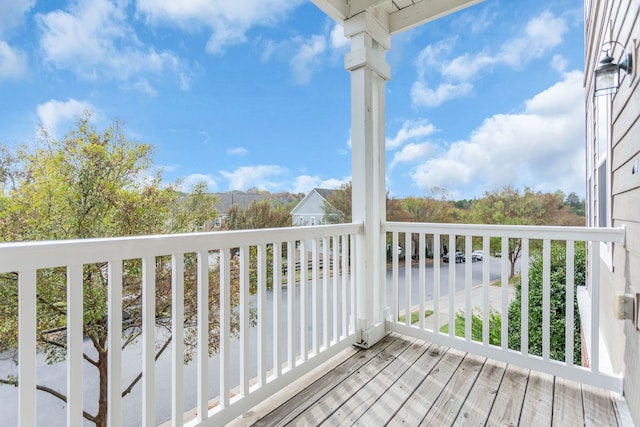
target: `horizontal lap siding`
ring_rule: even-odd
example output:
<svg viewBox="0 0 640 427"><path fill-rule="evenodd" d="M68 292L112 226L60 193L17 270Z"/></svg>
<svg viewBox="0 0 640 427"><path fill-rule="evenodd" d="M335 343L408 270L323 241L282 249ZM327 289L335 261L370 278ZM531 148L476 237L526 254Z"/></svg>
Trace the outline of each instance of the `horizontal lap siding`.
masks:
<svg viewBox="0 0 640 427"><path fill-rule="evenodd" d="M604 321L602 334L608 337L614 368L624 369L626 400L636 423L640 423L640 390L637 386L640 381L640 370L637 362L640 357L640 335L630 320L620 321L614 319L611 304L616 293L640 293L640 170L633 175L634 161L640 162L640 76L638 72L638 49L634 47L640 28L640 0L622 1L603 1L593 2L592 15L588 17L590 22L585 39L599 46L590 46L589 51L599 56L598 49L603 41L612 40L620 42L625 48L625 53L633 52L635 69L631 75L621 72L622 81L619 92L611 98L612 105L611 178L612 226L626 226L626 246L616 245L612 253L613 271L606 268L601 268L601 282L603 286L601 316ZM592 68L596 68L598 59L589 54L587 68L591 74L587 75L586 84L592 84ZM623 55L619 47L615 52L616 60Z"/></svg>

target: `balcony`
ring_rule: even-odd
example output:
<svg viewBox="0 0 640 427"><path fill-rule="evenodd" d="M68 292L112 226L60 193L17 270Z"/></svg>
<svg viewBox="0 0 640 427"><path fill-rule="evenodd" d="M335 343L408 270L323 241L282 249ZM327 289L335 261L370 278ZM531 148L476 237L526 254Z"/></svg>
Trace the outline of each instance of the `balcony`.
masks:
<svg viewBox="0 0 640 427"><path fill-rule="evenodd" d="M278 426L289 425L421 425L425 426L468 425L497 425L582 426L625 425L624 415L619 411L616 400L604 390L453 349L391 333L369 350L352 351L349 357L333 366L330 372L288 396L285 402L276 406L272 401L246 414L232 425ZM264 417L258 420L257 414Z"/></svg>
<svg viewBox="0 0 640 427"><path fill-rule="evenodd" d="M44 381L42 359L37 350L38 290L47 285L45 270L63 271L67 285L66 298L65 361L56 365L61 375L57 390L67 398L54 406L69 426L83 425L83 410L90 414L96 411L96 369L84 360L87 342L83 332L83 315L87 297L83 278L88 266L95 265L104 283L108 358L108 387L106 398L110 425L224 425L242 417L270 426L298 416L312 424L330 417L354 421L374 417L398 422L416 416L428 426L430 417L450 417L451 425L476 416L525 424L550 413L554 422L579 413L583 420L622 426L629 420L621 395L623 377L606 369L606 348L600 335L600 308L600 247L611 242L624 243L624 229L384 223L379 240L393 248L404 247L404 259L394 250L388 263L385 248L380 247L372 261L363 256L357 240L365 232L362 224L72 241L13 243L0 244L0 274L17 277L19 326L16 378L19 387L0 386L7 410L13 409L20 426L40 425L58 416L41 404L51 398L37 388ZM523 296L529 292L530 258L542 257L542 314L540 355L531 354L528 298L523 298L519 317L523 333L517 347L509 343L509 304L513 295L509 259L489 257L492 241L507 255L511 243L518 242L523 250L518 265ZM558 315L551 298L551 251L559 244L566 253L566 299L564 360L555 360L550 330ZM574 272L573 255L582 241L587 248L588 288L578 287L581 297L583 359L589 363L574 363ZM122 350L132 324L127 312L132 300L139 303L141 335L134 350ZM439 255L442 244L465 252L466 262L442 264ZM132 273L123 267L133 260L139 263L140 284L138 294L122 287ZM137 371L143 373L132 394L122 397L122 392ZM170 288L167 295L159 293L158 277L170 272ZM297 394L277 412L273 394ZM482 320L481 337L472 337L472 315L474 311ZM185 365L186 337L195 341L193 361ZM489 328L492 307L501 315L497 333ZM185 305L197 306L196 323L186 322ZM170 305L169 316L158 329L160 303ZM196 302L184 300L192 276ZM483 249L484 260L473 262L471 255L473 247ZM218 352L211 358L208 353L208 340L215 340ZM372 270L381 274L372 284L362 279ZM447 326L457 324L456 316L463 318L462 334ZM432 314L412 320L410 312ZM168 351L155 358L165 343ZM246 418L259 413L266 419ZM219 304L207 304L212 296ZM212 269L218 272L212 284Z"/></svg>

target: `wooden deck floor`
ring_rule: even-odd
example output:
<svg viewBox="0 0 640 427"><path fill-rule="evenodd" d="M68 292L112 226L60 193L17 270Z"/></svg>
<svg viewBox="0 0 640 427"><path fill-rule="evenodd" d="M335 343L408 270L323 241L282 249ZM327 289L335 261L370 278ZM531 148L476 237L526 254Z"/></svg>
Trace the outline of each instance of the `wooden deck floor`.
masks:
<svg viewBox="0 0 640 427"><path fill-rule="evenodd" d="M614 426L623 425L616 401L609 392L459 351L391 333L371 349L357 352L270 413L259 414L263 417L252 425L259 426L280 426L289 425L312 426L320 425L335 426L357 425L366 426L400 425L409 426L456 426L460 425L487 426Z"/></svg>

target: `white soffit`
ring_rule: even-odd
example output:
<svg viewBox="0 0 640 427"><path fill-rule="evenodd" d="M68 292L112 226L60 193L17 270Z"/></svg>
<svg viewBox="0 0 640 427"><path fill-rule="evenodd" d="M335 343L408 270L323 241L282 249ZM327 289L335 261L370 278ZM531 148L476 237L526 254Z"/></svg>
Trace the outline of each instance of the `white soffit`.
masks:
<svg viewBox="0 0 640 427"><path fill-rule="evenodd" d="M388 31L392 35L437 19L478 3L484 0L310 0L320 9L337 22L341 24L347 19L359 14L366 10L370 11Z"/></svg>

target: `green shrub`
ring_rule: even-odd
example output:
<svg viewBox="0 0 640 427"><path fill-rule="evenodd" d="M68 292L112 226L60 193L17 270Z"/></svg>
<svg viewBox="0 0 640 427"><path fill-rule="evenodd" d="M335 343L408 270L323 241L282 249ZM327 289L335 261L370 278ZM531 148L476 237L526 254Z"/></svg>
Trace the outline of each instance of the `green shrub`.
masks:
<svg viewBox="0 0 640 427"><path fill-rule="evenodd" d="M500 346L501 344L501 315L497 310L491 309L489 315L489 343L493 345ZM482 313L473 311L471 318L471 339L474 341L482 342L483 322ZM455 316L455 335L464 338L465 336L465 328L466 320L464 312L458 311ZM440 332L445 333L449 333L449 325L445 324L440 328Z"/></svg>
<svg viewBox="0 0 640 427"><path fill-rule="evenodd" d="M550 358L557 360L564 361L565 357L566 299L566 247L561 244L555 244L551 246L550 287ZM541 254L532 258L530 263L528 304L529 308L528 327L529 353L542 356L543 280L543 262ZM521 339L521 310L522 292L520 280L516 280L514 284L515 288L515 297L509 306L509 348L520 351ZM575 295L575 285L584 285L586 278L586 252L583 244L578 244L575 251L574 290ZM574 296L574 363L581 364L580 320L576 297Z"/></svg>

